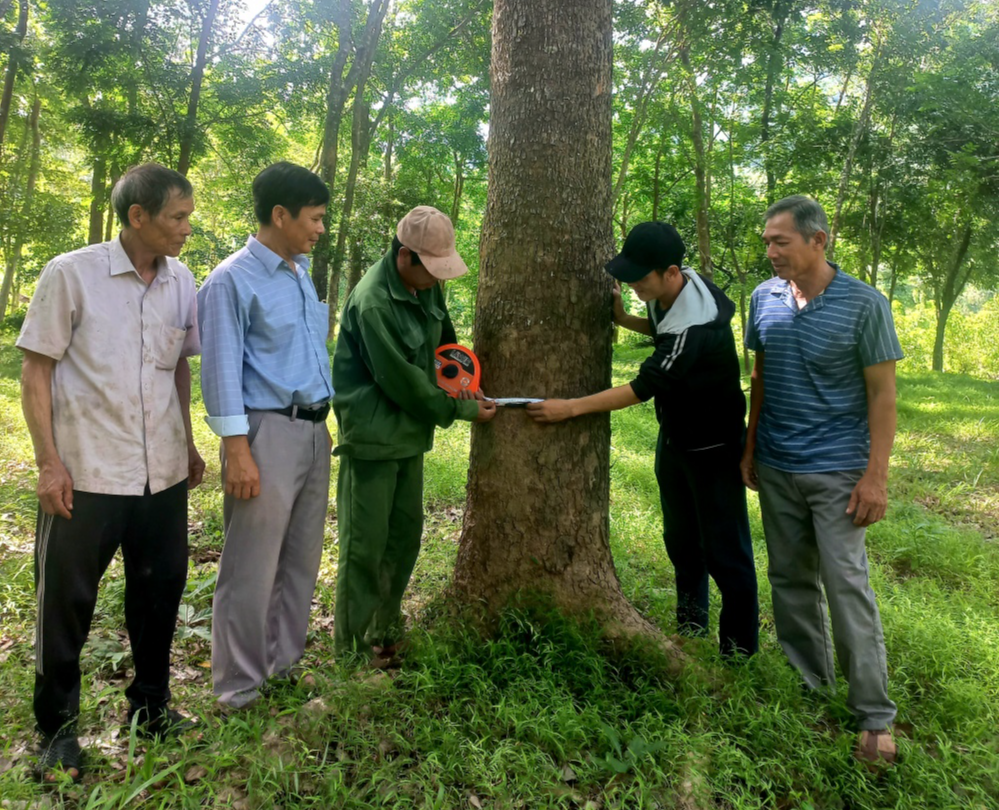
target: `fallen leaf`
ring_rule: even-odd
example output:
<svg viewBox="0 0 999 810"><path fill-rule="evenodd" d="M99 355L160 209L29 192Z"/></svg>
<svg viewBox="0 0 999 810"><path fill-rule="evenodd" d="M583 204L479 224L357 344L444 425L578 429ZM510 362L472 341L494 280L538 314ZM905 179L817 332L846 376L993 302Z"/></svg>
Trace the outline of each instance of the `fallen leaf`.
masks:
<svg viewBox="0 0 999 810"><path fill-rule="evenodd" d="M576 782L578 778L574 770L567 764L562 767L562 781L569 783Z"/></svg>
<svg viewBox="0 0 999 810"><path fill-rule="evenodd" d="M208 773L207 768L201 765L194 765L185 773L184 778L185 783L191 784L204 778Z"/></svg>
<svg viewBox="0 0 999 810"><path fill-rule="evenodd" d="M479 810L483 807L481 800L473 793L469 793L468 798L471 805Z"/></svg>

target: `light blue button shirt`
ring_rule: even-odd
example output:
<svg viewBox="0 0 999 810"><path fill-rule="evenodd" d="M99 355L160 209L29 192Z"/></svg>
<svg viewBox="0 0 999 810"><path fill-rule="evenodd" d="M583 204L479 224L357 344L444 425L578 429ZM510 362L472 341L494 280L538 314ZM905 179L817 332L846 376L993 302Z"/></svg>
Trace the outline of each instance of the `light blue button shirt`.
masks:
<svg viewBox="0 0 999 810"><path fill-rule="evenodd" d="M326 341L329 307L319 301L308 270L308 257L294 256L295 269L251 235L245 247L229 257L213 270L198 293L198 316L202 345L202 392L209 426L219 437L248 434L249 426L246 411L281 409L294 405L311 406L329 401L333 394Z"/></svg>

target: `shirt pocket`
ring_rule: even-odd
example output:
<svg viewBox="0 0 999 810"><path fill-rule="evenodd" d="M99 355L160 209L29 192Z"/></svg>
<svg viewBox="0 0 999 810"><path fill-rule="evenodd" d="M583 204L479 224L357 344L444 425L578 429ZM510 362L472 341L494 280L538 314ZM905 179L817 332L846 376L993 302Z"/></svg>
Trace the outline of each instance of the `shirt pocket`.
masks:
<svg viewBox="0 0 999 810"><path fill-rule="evenodd" d="M814 327L799 335L799 343L803 359L810 368L818 372L835 373L838 367L844 364L853 365L857 352L857 342L855 336L849 331L837 331Z"/></svg>
<svg viewBox="0 0 999 810"><path fill-rule="evenodd" d="M316 300L306 300L306 321L310 332L316 342L317 346L320 344L325 352L325 346L326 338L329 328L329 305Z"/></svg>
<svg viewBox="0 0 999 810"><path fill-rule="evenodd" d="M155 348L155 364L158 369L167 370L175 369L179 360L186 338L188 330L163 324L157 337L157 344Z"/></svg>

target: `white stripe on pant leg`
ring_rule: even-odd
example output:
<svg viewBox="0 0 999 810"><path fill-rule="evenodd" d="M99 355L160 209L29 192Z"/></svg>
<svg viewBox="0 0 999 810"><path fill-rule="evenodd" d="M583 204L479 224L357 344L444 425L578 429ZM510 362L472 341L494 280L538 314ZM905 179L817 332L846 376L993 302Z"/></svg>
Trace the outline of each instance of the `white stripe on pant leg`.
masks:
<svg viewBox="0 0 999 810"><path fill-rule="evenodd" d="M36 637L35 641L36 671L39 675L44 675L42 659L43 614L47 549L52 526L54 522L54 516L43 512L41 525L38 540L38 566L39 570L36 594Z"/></svg>

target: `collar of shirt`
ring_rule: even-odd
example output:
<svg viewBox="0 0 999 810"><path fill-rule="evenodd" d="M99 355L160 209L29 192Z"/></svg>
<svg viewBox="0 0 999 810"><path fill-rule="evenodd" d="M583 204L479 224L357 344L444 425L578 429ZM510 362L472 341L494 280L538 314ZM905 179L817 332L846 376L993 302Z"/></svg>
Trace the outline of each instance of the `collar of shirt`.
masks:
<svg viewBox="0 0 999 810"><path fill-rule="evenodd" d="M394 260L389 252L384 263L384 271L390 296L396 300L413 305L420 306L430 315L438 320L443 320L444 312L438 305L434 292L440 289L439 284L427 290L418 290L415 295L411 293L402 280Z"/></svg>
<svg viewBox="0 0 999 810"><path fill-rule="evenodd" d="M770 290L771 295L780 298L782 302L795 312L802 312L824 306L826 300L848 296L849 290L843 277L843 272L837 264L827 260L827 264L834 269L835 273L832 279L825 289L817 296L808 302L805 307L799 309L788 281L782 280L772 286Z"/></svg>
<svg viewBox="0 0 999 810"><path fill-rule="evenodd" d="M272 277L282 267L290 271L292 270L287 261L263 244L255 236L249 235L246 245L247 249L253 257L259 261ZM303 253L293 256L296 274L307 272L309 267L309 257Z"/></svg>
<svg viewBox="0 0 999 810"><path fill-rule="evenodd" d="M110 242L109 263L109 275L114 276L133 273L138 277L138 273L123 247L120 235ZM160 279L171 279L177 276L168 258L160 255L157 259L157 275L152 284L159 283Z"/></svg>

